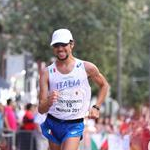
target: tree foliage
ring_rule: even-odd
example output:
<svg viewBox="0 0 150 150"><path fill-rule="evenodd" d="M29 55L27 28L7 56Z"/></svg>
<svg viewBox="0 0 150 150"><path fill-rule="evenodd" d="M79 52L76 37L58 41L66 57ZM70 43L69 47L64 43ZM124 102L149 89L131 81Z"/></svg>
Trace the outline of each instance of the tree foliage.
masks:
<svg viewBox="0 0 150 150"><path fill-rule="evenodd" d="M104 0L106 1L98 0L77 0L73 1L67 0L31 0L10 0L2 9L3 19L1 19L1 23L4 27L4 33L10 35L10 38L5 42L6 46L6 49L10 49L14 52L30 51L34 54L35 60L39 60L48 62L52 56L52 50L49 45L50 37L49 35L56 29L61 28L68 28L72 31L76 43L74 53L74 55L82 59L91 61L97 65L102 73L106 76L111 86L111 90L113 98L116 98L117 88L116 89L117 77L117 27L118 21L121 21L122 35L122 82L123 100L125 105L132 104L138 105L148 98L148 86L145 81L132 80L144 77L148 77L148 67L149 56L148 56L150 28L149 27L149 11L145 8L150 6L149 1L143 0L135 1L137 0ZM95 86L93 86L93 93L97 93Z"/></svg>

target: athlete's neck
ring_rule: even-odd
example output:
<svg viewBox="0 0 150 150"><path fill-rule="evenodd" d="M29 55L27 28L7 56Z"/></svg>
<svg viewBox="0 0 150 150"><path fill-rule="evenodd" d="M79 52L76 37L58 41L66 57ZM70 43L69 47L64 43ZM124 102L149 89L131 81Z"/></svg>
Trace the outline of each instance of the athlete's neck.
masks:
<svg viewBox="0 0 150 150"><path fill-rule="evenodd" d="M73 57L71 58L70 58L62 62L63 61L60 61L56 60L56 64L57 70L63 74L67 74L71 72L73 69L75 65L75 58Z"/></svg>

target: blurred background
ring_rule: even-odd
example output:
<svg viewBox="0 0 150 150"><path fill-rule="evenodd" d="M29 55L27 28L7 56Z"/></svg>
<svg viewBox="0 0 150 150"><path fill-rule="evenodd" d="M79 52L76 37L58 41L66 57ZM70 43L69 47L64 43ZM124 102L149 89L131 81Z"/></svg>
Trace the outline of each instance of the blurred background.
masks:
<svg viewBox="0 0 150 150"><path fill-rule="evenodd" d="M107 79L111 87L109 94L101 109L101 116L105 118L109 117L112 121L111 125L117 122L118 117L122 116L124 117L123 122L128 124L128 129L132 120L145 123L139 126L139 128L146 128L148 135L147 142L150 138L149 133L150 125L149 124L150 106L150 0L79 0L72 1L66 0L41 0L0 0L0 102L2 106L1 112L5 115L5 108L8 104L8 99L12 100L15 115L17 116L21 110L25 111L29 103L34 106L33 117L37 113L39 82L38 84L40 70L52 63L54 60L52 49L49 44L52 32L59 28L66 28L70 29L74 37L75 41L74 56L92 62L97 65L101 72ZM98 132L96 125L100 123L105 124L103 121L94 122L91 128L91 122L87 121L87 127L88 133ZM92 89L92 99L91 104L95 103L97 92L97 87L91 83ZM12 149L16 149L16 141L11 140L17 138L13 138L9 141L7 141ZM18 128L13 131L16 133L22 124L22 120L18 121L18 117L16 117ZM7 119L4 119L4 129L12 131L7 125ZM88 149L89 147L84 142L80 149ZM9 135L5 132L2 137L1 141L5 141L3 138ZM146 144L146 149L140 149L143 150L147 150L148 142ZM121 127L121 122L117 127ZM130 130L130 136L133 130ZM15 136L12 133L10 137ZM91 135L89 139L93 139ZM127 148L123 150L128 150Z"/></svg>

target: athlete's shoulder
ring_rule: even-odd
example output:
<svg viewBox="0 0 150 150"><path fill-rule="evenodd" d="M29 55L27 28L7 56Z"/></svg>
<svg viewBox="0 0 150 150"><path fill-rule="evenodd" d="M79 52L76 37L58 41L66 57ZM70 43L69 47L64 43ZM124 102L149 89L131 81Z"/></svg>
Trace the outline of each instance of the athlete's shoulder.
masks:
<svg viewBox="0 0 150 150"><path fill-rule="evenodd" d="M47 67L48 73L51 74L56 73L56 62L54 61L53 63L48 66Z"/></svg>
<svg viewBox="0 0 150 150"><path fill-rule="evenodd" d="M48 70L46 66L45 68L44 68L40 70L40 81L43 82L43 80L47 81L48 79Z"/></svg>
<svg viewBox="0 0 150 150"><path fill-rule="evenodd" d="M97 66L93 63L88 61L84 61L84 66L87 73L89 75L95 72L95 71L99 71L98 70Z"/></svg>
<svg viewBox="0 0 150 150"><path fill-rule="evenodd" d="M42 76L48 76L49 73L51 69L51 67L52 69L55 63L54 62L46 66L41 69L40 74Z"/></svg>
<svg viewBox="0 0 150 150"><path fill-rule="evenodd" d="M92 69L96 68L96 65L94 63L87 61L83 61L84 65L86 69Z"/></svg>
<svg viewBox="0 0 150 150"><path fill-rule="evenodd" d="M47 66L47 70L48 69L52 67L55 66L55 61L53 62Z"/></svg>

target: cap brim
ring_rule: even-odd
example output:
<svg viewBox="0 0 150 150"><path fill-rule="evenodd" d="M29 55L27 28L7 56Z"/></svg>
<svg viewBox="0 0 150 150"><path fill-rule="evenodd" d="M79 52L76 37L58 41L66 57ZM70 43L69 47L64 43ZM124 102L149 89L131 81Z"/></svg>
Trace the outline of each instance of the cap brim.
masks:
<svg viewBox="0 0 150 150"><path fill-rule="evenodd" d="M57 43L62 43L66 44L70 42L71 41L62 41L58 40L60 41L56 40L58 41L52 41L50 44L50 46L52 46Z"/></svg>

